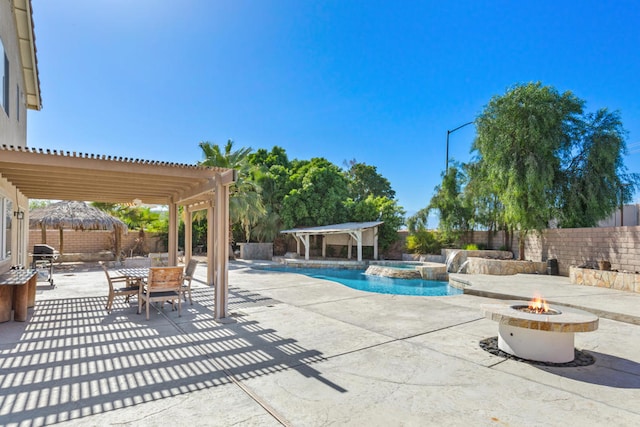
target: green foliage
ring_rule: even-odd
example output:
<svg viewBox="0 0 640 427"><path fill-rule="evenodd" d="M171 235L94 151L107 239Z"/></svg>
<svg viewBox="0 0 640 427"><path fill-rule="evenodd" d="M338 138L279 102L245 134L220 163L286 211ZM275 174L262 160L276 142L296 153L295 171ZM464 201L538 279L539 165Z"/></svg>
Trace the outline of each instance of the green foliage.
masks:
<svg viewBox="0 0 640 427"><path fill-rule="evenodd" d="M97 202L92 202L91 205L110 214L124 222L130 230L144 230L148 232L161 233L168 231L168 212L165 210L153 210L147 206L130 206L122 204L105 203Z"/></svg>
<svg viewBox="0 0 640 427"><path fill-rule="evenodd" d="M477 133L473 148L477 155L475 164L470 167L469 197L476 206L486 203L490 208L478 213L477 218L490 228L500 222L506 230L520 230L520 258L524 258L524 239L529 231L547 228L550 220L557 220L562 227L591 226L612 213L619 202L628 201L638 185L638 175L625 173L622 156L625 152L624 131L618 114L602 109L593 114L583 114L584 101L567 92L561 94L552 87L530 83L514 86L505 95L493 97L476 121Z"/></svg>
<svg viewBox="0 0 640 427"><path fill-rule="evenodd" d="M439 254L443 245L437 232L421 229L412 234L408 235L406 244L408 252L419 254Z"/></svg>
<svg viewBox="0 0 640 427"><path fill-rule="evenodd" d="M479 249L478 245L474 244L468 244L462 249L467 250L477 250Z"/></svg>
<svg viewBox="0 0 640 427"><path fill-rule="evenodd" d="M248 155L248 160L251 165L263 167L268 169L274 166L281 166L288 170L291 166L288 157L284 148L275 145L269 153L266 149L259 149L255 152Z"/></svg>
<svg viewBox="0 0 640 427"><path fill-rule="evenodd" d="M243 148L233 151L233 140L228 140L222 152L219 145L208 142L201 142L199 145L202 150L204 158L199 165L214 167L232 168L238 171L236 182L230 186L229 211L231 226L239 226L243 232L243 241L250 241L252 228L267 214L260 195L261 189L258 183L254 178L258 172L257 167L249 162L249 156L252 148Z"/></svg>
<svg viewBox="0 0 640 427"><path fill-rule="evenodd" d="M347 216L342 202L346 200L348 192L346 180L340 169L325 159L321 158L315 158L308 162L297 162L297 168L290 177L293 189L285 196L282 207L281 215L285 228L289 228L301 226L315 226L343 222Z"/></svg>
<svg viewBox="0 0 640 427"><path fill-rule="evenodd" d="M558 218L560 227L593 227L600 220L605 218L617 209L618 205L631 200L634 187L638 185L637 177L633 174L626 174L623 163L623 154L626 150L624 139L625 132L618 112L610 112L606 109L602 109L592 114L587 114L576 129L577 140L570 159L563 168L563 177Z"/></svg>
<svg viewBox="0 0 640 427"><path fill-rule="evenodd" d="M559 94L553 87L544 87L539 83L513 86L505 95L494 97L476 121L478 133L473 146L484 174L503 205L505 222L523 231L544 229L556 213L554 207L558 196L557 185L559 181L560 162L562 157L568 155L571 148L571 133L584 104L570 92Z"/></svg>
<svg viewBox="0 0 640 427"><path fill-rule="evenodd" d="M384 251L397 237L397 230L403 223L404 210L394 201L395 194L388 181L378 173L375 167L352 161L349 170L345 172L324 158L314 158L310 160L289 160L283 148L275 146L269 151L262 149L253 152L249 149L233 150L233 144L230 140L223 149L217 145L204 142L200 144L206 159L200 164L209 166L232 167L238 170L238 180L230 190L230 214L233 224L231 232L235 241L243 240L260 241L275 241L281 229L305 226L315 226L346 222L385 221L379 231L379 244Z"/></svg>
<svg viewBox="0 0 640 427"><path fill-rule="evenodd" d="M357 222L384 221L379 228L378 240L381 250L385 250L398 239L397 230L403 225L405 211L397 205L397 202L386 197L376 197L369 195L366 199L358 201L349 198L345 203L345 207L347 211L348 222Z"/></svg>
<svg viewBox="0 0 640 427"><path fill-rule="evenodd" d="M363 163L359 163L354 159L349 162L349 169L345 172L349 183L349 197L357 201L366 199L369 195L376 197L384 197L391 199L395 199L395 192L392 188L388 180L378 173L376 167Z"/></svg>
<svg viewBox="0 0 640 427"><path fill-rule="evenodd" d="M407 227L410 233L414 233L418 231L426 230L428 227L428 220L430 211L430 207L426 207L418 211L418 212L407 219Z"/></svg>
<svg viewBox="0 0 640 427"><path fill-rule="evenodd" d="M29 210L31 210L43 208L51 204L51 201L47 200L31 199L29 201Z"/></svg>
<svg viewBox="0 0 640 427"><path fill-rule="evenodd" d="M473 209L467 202L468 200L464 198L461 187L466 178L460 167L454 165L447 170L443 177L442 183L435 188L436 193L432 198L429 204L429 209L436 209L439 213L439 224L438 228L442 234L444 239L451 240L455 240L463 233L472 229L473 217Z"/></svg>

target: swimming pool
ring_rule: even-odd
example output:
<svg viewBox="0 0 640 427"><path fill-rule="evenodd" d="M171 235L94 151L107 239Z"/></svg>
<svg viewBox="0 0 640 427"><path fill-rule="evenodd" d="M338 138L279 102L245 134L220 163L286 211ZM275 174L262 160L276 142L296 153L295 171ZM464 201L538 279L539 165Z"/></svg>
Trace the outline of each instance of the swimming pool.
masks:
<svg viewBox="0 0 640 427"><path fill-rule="evenodd" d="M354 289L370 292L387 294L404 295L429 296L442 296L459 295L463 293L462 290L450 286L448 282L417 279L400 279L387 277L366 275L363 270L342 269L330 268L304 268L280 266L258 267L263 270L272 271L295 273L317 278L333 281Z"/></svg>

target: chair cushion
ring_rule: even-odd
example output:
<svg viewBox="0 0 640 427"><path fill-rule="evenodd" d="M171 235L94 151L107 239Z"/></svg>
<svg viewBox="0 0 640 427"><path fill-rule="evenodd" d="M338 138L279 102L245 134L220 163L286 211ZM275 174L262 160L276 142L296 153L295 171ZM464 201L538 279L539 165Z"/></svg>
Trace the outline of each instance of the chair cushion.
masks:
<svg viewBox="0 0 640 427"><path fill-rule="evenodd" d="M140 289L139 288L138 286L132 286L128 287L123 287L115 289L116 292L127 292L129 291L136 292Z"/></svg>
<svg viewBox="0 0 640 427"><path fill-rule="evenodd" d="M174 298L178 297L178 293L174 291L150 292L150 296L148 291L145 291L145 296L148 296L152 298Z"/></svg>

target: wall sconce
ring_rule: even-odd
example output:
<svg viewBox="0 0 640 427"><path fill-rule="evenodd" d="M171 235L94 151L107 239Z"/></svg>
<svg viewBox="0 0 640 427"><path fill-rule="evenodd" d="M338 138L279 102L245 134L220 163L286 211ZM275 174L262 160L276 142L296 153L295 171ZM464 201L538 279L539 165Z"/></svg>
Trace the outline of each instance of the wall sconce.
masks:
<svg viewBox="0 0 640 427"><path fill-rule="evenodd" d="M14 211L14 216L19 220L23 220L24 218L24 211L16 211L15 213Z"/></svg>

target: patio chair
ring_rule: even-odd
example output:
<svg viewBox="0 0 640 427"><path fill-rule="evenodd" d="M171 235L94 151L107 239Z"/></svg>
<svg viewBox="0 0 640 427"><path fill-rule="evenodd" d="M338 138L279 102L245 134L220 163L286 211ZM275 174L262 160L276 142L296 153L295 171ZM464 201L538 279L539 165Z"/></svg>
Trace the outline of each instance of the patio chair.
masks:
<svg viewBox="0 0 640 427"><path fill-rule="evenodd" d="M178 266L176 267L151 267L149 270L149 275L143 291L140 296L138 303L138 312L141 313L142 303L146 304L146 319L149 320L149 307L151 302L168 302L172 302L172 308L175 309L175 303L178 302L178 315L181 316L181 290L184 275L183 271L183 267Z"/></svg>
<svg viewBox="0 0 640 427"><path fill-rule="evenodd" d="M198 261L192 258L187 265L185 269L184 276L183 284L181 288L181 293L186 303L187 297L187 293L188 295L190 304L193 304L192 300L191 291L191 283Z"/></svg>
<svg viewBox="0 0 640 427"><path fill-rule="evenodd" d="M116 296L125 296L125 302L129 302L130 296L139 294L139 285L136 283L132 284L126 276L112 276L104 263L100 263L100 264L106 275L109 286L109 293L106 308L107 312L111 312L113 303Z"/></svg>

